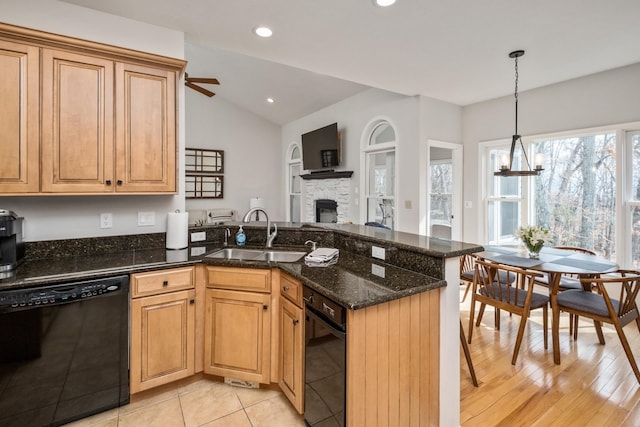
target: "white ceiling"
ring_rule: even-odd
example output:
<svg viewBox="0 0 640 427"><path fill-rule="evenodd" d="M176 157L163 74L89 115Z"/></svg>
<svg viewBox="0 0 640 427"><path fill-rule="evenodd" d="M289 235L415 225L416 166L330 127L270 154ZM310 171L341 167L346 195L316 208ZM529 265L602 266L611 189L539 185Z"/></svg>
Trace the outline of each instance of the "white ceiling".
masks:
<svg viewBox="0 0 640 427"><path fill-rule="evenodd" d="M461 105L465 105L513 93L514 65L507 53L522 48L527 52L520 60L520 90L531 89L602 71L640 62L640 0L397 0L396 5L386 8L375 7L372 0L236 0L228 1L194 0L64 0L71 3L184 32L187 45L188 72L192 76L220 78L221 87L210 87L221 97L279 124L286 123L353 94L369 86L407 95L423 95ZM256 25L268 25L275 33L270 39L259 39L251 32ZM269 95L277 102L267 105L264 100Z"/></svg>

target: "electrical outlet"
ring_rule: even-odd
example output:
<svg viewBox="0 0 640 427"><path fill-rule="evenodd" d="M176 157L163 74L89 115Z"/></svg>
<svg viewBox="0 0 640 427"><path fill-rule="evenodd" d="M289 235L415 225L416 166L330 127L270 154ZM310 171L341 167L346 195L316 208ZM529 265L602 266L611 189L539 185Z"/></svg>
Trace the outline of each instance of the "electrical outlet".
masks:
<svg viewBox="0 0 640 427"><path fill-rule="evenodd" d="M155 213L153 212L138 212L138 226L151 226L155 225Z"/></svg>
<svg viewBox="0 0 640 427"><path fill-rule="evenodd" d="M377 258L383 260L385 260L386 253L385 249L380 247L374 246L372 246L372 257Z"/></svg>
<svg viewBox="0 0 640 427"><path fill-rule="evenodd" d="M464 208L469 209L473 207L473 202L471 201L465 201L464 204Z"/></svg>
<svg viewBox="0 0 640 427"><path fill-rule="evenodd" d="M191 233L191 242L197 242L206 240L206 232L193 232L195 233Z"/></svg>
<svg viewBox="0 0 640 427"><path fill-rule="evenodd" d="M372 274L382 278L385 278L385 267L375 264L372 263L371 266L371 270Z"/></svg>
<svg viewBox="0 0 640 427"><path fill-rule="evenodd" d="M100 227L101 229L105 229L112 228L113 224L112 215L111 213L101 213L100 216Z"/></svg>
<svg viewBox="0 0 640 427"><path fill-rule="evenodd" d="M192 247L191 250L191 256L197 256L202 255L206 253L206 247Z"/></svg>

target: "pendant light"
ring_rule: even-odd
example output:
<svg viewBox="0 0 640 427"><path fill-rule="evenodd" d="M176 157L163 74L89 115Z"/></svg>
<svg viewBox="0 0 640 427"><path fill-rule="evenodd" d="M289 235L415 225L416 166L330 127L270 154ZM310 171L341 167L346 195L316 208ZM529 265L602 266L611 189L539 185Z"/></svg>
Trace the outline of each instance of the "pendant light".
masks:
<svg viewBox="0 0 640 427"><path fill-rule="evenodd" d="M518 58L524 55L524 50L518 50L510 53L509 57L515 59L515 132L512 138L509 157L504 154L500 156L500 169L493 174L496 176L531 176L538 175L542 170L543 157L541 153L535 155L535 168L532 170L520 136L518 133ZM513 160L515 148L518 142L523 154L527 169L523 170L513 170Z"/></svg>

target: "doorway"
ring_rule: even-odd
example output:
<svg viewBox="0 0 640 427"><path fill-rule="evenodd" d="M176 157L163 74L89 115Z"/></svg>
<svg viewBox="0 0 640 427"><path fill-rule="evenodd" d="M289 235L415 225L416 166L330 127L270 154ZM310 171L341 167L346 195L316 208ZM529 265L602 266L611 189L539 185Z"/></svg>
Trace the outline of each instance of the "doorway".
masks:
<svg viewBox="0 0 640 427"><path fill-rule="evenodd" d="M421 215L420 230L421 234L444 239L457 240L462 240L462 145L438 141L429 140L421 157L421 174L424 184L420 197Z"/></svg>

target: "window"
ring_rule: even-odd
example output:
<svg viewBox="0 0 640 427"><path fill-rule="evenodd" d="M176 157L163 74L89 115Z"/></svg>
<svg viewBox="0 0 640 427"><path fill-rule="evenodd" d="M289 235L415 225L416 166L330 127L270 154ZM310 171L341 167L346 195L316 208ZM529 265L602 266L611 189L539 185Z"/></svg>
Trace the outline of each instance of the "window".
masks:
<svg viewBox="0 0 640 427"><path fill-rule="evenodd" d="M287 162L288 166L288 177L287 190L289 205L289 220L292 222L300 222L301 202L301 180L300 176L301 170L301 152L299 146L295 143L290 146Z"/></svg>
<svg viewBox="0 0 640 427"><path fill-rule="evenodd" d="M366 222L375 222L391 229L395 229L395 188L396 182L395 178L396 162L396 137L394 128L385 119L373 123L364 151L366 178L365 186L366 210Z"/></svg>
<svg viewBox="0 0 640 427"><path fill-rule="evenodd" d="M630 259L625 259L625 265L629 265L635 269L640 268L640 130L627 132L627 148L631 151L631 155L627 155L627 170L631 171L628 177L631 181L628 186L630 190L627 197L628 213L626 226L630 229L630 239L627 243L626 251L629 255Z"/></svg>
<svg viewBox="0 0 640 427"><path fill-rule="evenodd" d="M513 233L519 225L536 224L548 227L554 237L553 245L574 246L590 249L611 260L616 260L616 227L617 209L616 204L619 188L616 178L616 132L611 131L589 133L585 132L569 136L523 139L529 160L533 158L534 153L544 153L544 171L537 177L495 177L492 173L498 169L499 155L510 148L508 144L488 146L486 150L485 165L489 183L486 198L487 227L485 231L489 244L511 244L515 243ZM520 151L515 150L514 167L522 162ZM637 160L640 165L640 143L638 143L637 153ZM636 179L640 179L640 174L635 167ZM638 207L640 215L640 197Z"/></svg>
<svg viewBox="0 0 640 427"><path fill-rule="evenodd" d="M431 186L429 194L430 202L430 214L431 224L451 224L452 208L453 165L451 160L439 160L437 161L432 161L430 165L430 178Z"/></svg>

